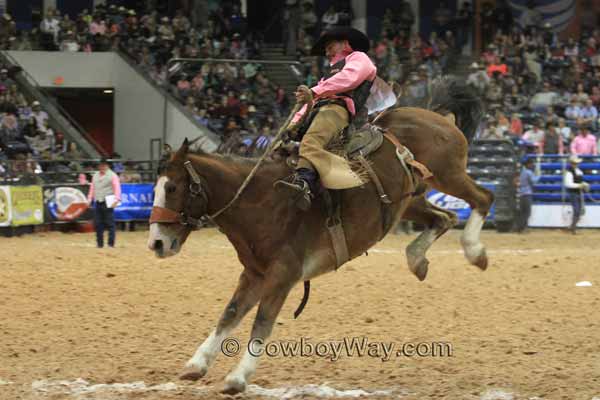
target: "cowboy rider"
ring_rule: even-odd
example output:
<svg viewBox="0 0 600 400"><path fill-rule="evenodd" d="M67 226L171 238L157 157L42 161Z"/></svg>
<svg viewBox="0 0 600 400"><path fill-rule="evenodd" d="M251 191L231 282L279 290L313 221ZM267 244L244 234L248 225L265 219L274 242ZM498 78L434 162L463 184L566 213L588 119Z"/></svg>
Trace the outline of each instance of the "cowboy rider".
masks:
<svg viewBox="0 0 600 400"><path fill-rule="evenodd" d="M360 113L365 114L365 104L376 76L377 69L366 53L369 49L369 39L361 32L353 28L341 27L326 32L320 37L311 50L312 55L328 57L329 65L320 81L310 89L302 84L295 93L297 101L303 103L314 102L313 110L301 126L293 125L291 131L302 138L299 150L299 160L294 174L288 179L279 181L275 184L290 191L296 200L296 205L303 211L310 209L312 200L318 192L318 179L328 183L327 187L337 189L352 187L357 177L343 168L337 168L336 164L345 162L342 158L326 151L325 147L334 138ZM297 122L306 111L306 106L293 118L293 123Z"/></svg>

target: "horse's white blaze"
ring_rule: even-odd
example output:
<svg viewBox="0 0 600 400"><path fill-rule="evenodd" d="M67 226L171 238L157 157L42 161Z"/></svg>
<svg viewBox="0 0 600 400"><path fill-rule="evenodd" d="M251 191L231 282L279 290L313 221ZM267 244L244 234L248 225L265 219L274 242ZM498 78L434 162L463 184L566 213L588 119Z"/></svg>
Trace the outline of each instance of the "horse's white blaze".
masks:
<svg viewBox="0 0 600 400"><path fill-rule="evenodd" d="M483 245L480 241L480 233L485 221L483 216L481 216L479 212L473 211L470 216L465 227L461 238L461 242L465 253L465 255L470 262L474 262L482 253L484 249Z"/></svg>
<svg viewBox="0 0 600 400"><path fill-rule="evenodd" d="M158 223L151 223L149 229L149 233L148 246L152 251L154 248L154 243L158 240L162 240L165 245L172 243L172 238L167 232L165 227ZM168 182L168 177L163 176L158 179L155 188L155 192L153 206L161 207L165 207L166 203L165 183Z"/></svg>
<svg viewBox="0 0 600 400"><path fill-rule="evenodd" d="M229 331L224 329L217 335L215 328L206 340L199 346L194 355L186 364L186 367L191 367L198 368L205 371L213 362L216 358L221 347L223 340L226 338Z"/></svg>

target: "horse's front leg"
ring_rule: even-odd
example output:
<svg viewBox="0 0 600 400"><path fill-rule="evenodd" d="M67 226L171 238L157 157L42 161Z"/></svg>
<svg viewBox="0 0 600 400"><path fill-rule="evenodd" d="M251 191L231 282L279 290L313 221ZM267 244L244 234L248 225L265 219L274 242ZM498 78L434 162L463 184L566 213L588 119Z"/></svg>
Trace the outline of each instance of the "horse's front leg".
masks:
<svg viewBox="0 0 600 400"><path fill-rule="evenodd" d="M265 286L251 333L251 337L242 359L235 369L226 377L223 393L229 394L233 394L241 392L245 390L248 380L252 376L256 369L259 357L263 350L267 339L270 335L276 319L291 289L298 280L300 276L300 269L292 271L288 270L288 275L280 272L287 269L281 265L271 269L274 272L266 278Z"/></svg>
<svg viewBox="0 0 600 400"><path fill-rule="evenodd" d="M179 379L196 381L204 376L216 358L221 348L223 341L239 323L252 307L256 304L260 297L262 292L263 279L246 270L241 275L239 281L238 286L225 310L221 316L217 326L205 341L199 346L194 355L187 363Z"/></svg>

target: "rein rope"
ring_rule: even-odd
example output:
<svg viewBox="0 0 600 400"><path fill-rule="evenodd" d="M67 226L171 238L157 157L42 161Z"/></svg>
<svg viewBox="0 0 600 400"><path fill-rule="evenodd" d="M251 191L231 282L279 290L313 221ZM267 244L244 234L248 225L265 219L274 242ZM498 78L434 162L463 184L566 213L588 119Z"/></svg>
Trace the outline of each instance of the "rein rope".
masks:
<svg viewBox="0 0 600 400"><path fill-rule="evenodd" d="M288 128L295 114L300 110L303 105L301 102L296 102L285 122L280 128L277 134L271 142L268 148L259 159L234 196L226 205L211 215L207 215L206 218L216 225L214 219L220 215L232 206L236 202L250 182L263 162L272 152L278 144L279 141ZM194 175L200 179L189 161L185 163L185 164L188 171L194 180ZM302 121L310 111L310 105L309 105L301 120L296 125L301 125Z"/></svg>

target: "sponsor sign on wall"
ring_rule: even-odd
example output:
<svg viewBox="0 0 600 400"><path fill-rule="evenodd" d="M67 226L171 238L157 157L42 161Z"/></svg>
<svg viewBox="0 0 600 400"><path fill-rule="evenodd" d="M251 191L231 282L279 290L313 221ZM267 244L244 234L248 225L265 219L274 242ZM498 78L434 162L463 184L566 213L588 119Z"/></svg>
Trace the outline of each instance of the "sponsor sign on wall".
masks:
<svg viewBox="0 0 600 400"><path fill-rule="evenodd" d="M42 191L42 186L33 185L31 186L11 186L10 190L11 226L34 225L44 223L44 205Z"/></svg>
<svg viewBox="0 0 600 400"><path fill-rule="evenodd" d="M10 193L10 186L0 186L0 227L9 226L11 221L11 214Z"/></svg>
<svg viewBox="0 0 600 400"><path fill-rule="evenodd" d="M471 209L468 203L462 199L441 192L434 190L427 193L427 198L430 203L447 210L455 212L460 221L463 222L467 221L471 213ZM494 221L495 215L495 204L493 204L486 219L488 221ZM496 185L492 184L480 184L484 187L494 192L495 192Z"/></svg>
<svg viewBox="0 0 600 400"><path fill-rule="evenodd" d="M154 192L153 189L155 184L122 184L121 187L122 192L121 199L121 203L115 210L114 218L119 221L138 220L148 220L152 209Z"/></svg>
<svg viewBox="0 0 600 400"><path fill-rule="evenodd" d="M71 185L67 186L58 186L60 187L48 186L44 187L44 201L45 217L47 222L66 222L88 220L93 219L93 213L87 203L87 194L89 190L89 185Z"/></svg>

